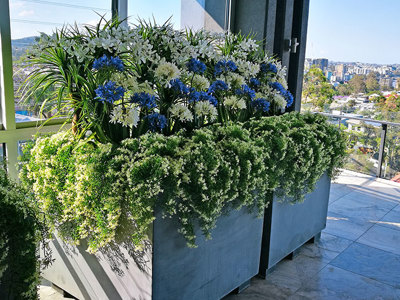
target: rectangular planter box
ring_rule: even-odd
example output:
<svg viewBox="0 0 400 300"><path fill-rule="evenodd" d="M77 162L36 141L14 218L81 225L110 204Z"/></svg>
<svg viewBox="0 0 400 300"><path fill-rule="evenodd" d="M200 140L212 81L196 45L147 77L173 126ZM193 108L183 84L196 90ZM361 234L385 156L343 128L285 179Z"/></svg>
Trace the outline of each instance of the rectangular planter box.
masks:
<svg viewBox="0 0 400 300"><path fill-rule="evenodd" d="M305 243L314 237L318 237L320 233L326 226L326 222L330 189L330 179L325 173L317 183L314 191L306 195L303 203L291 204L288 199L282 199L274 196L272 202L265 211L264 218L263 238L260 265L260 276L265 277L268 270L272 268L280 261L291 254Z"/></svg>
<svg viewBox="0 0 400 300"><path fill-rule="evenodd" d="M153 224L153 237L148 249L140 253L133 253L126 245L122 244L106 253L89 254L85 250L87 245L82 245L75 247L70 246L57 239L52 242L53 254L55 261L52 266L43 272L43 277L70 294L80 299L125 299L148 299L161 300L197 299L201 300L212 299L220 299L247 281L258 273L259 267L263 218L257 218L255 213L249 213L246 207L238 211L234 210L228 215L221 216L217 222L217 226L212 233L212 239L207 241L197 229L197 248L193 249L186 246L186 242L182 235L177 232L177 219L162 219L159 212L155 212L157 218Z"/></svg>

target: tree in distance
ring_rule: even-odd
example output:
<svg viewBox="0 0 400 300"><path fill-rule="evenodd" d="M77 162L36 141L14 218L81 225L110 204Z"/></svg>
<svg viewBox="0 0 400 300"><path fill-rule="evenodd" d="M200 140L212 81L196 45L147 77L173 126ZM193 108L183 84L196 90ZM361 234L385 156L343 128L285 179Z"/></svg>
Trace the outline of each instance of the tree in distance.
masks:
<svg viewBox="0 0 400 300"><path fill-rule="evenodd" d="M307 103L311 103L317 110L323 110L324 106L332 103L335 92L333 87L323 73L322 70L316 67L312 67L306 74L304 78L303 98L303 102Z"/></svg>

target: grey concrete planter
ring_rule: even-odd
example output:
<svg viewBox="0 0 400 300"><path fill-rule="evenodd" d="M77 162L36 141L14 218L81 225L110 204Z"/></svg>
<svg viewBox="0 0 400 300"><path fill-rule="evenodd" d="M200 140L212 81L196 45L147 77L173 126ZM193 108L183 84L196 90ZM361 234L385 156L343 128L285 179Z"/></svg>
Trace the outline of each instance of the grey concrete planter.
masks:
<svg viewBox="0 0 400 300"><path fill-rule="evenodd" d="M265 210L262 247L260 265L260 276L265 277L268 271L272 269L277 263L289 255L293 255L294 252L305 243L319 237L321 232L326 226L326 222L330 189L330 179L325 173L317 183L315 190L311 193L307 194L303 203L291 204L286 199L282 199L275 196L273 198L272 204Z"/></svg>
<svg viewBox="0 0 400 300"><path fill-rule="evenodd" d="M105 252L92 255L85 251L86 245L75 247L68 246L58 239L54 240L52 244L55 261L52 266L43 272L43 277L70 294L80 299L111 299L115 300L122 299L186 300L195 299L203 300L210 299L220 299L247 281L258 273L260 257L263 218L257 218L255 213L250 213L244 208L238 211L234 210L228 215L221 216L212 234L213 239L206 241L198 230L197 248L193 249L187 247L184 239L177 231L177 222L173 219L162 219L157 212L158 217L153 224L153 238L147 250L142 252L135 252L125 244L121 244Z"/></svg>

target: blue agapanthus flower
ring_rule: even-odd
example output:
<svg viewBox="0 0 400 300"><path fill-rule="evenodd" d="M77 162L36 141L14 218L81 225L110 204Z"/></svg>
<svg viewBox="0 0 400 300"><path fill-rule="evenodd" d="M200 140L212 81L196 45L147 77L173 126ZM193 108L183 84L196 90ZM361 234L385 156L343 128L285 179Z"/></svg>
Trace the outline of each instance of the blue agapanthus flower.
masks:
<svg viewBox="0 0 400 300"><path fill-rule="evenodd" d="M283 95L286 93L286 89L283 87L281 83L277 82L274 82L270 84L271 87L278 91Z"/></svg>
<svg viewBox="0 0 400 300"><path fill-rule="evenodd" d="M250 79L249 83L251 87L255 88L259 86L260 86L261 83L259 79L255 78L250 78Z"/></svg>
<svg viewBox="0 0 400 300"><path fill-rule="evenodd" d="M202 74L204 73L206 69L206 65L198 59L192 58L192 60L191 58L187 64L188 70L194 73L198 74Z"/></svg>
<svg viewBox="0 0 400 300"><path fill-rule="evenodd" d="M228 71L232 71L232 72L237 70L237 66L236 65L233 61L229 60L228 61L224 60L222 60L217 62L214 68L214 74L217 76L223 73Z"/></svg>
<svg viewBox="0 0 400 300"><path fill-rule="evenodd" d="M218 102L218 100L212 95L206 92L202 91L201 93L200 91L200 100L205 101L209 101L212 105L217 106Z"/></svg>
<svg viewBox="0 0 400 300"><path fill-rule="evenodd" d="M235 94L241 96L247 96L251 99L254 99L255 97L255 91L252 89L247 85L241 85L243 86L239 89L236 89Z"/></svg>
<svg viewBox="0 0 400 300"><path fill-rule="evenodd" d="M123 98L125 91L124 87L116 86L116 83L112 81L108 81L103 85L98 86L98 87L95 91L98 100L102 102L107 102L112 103Z"/></svg>
<svg viewBox="0 0 400 300"><path fill-rule="evenodd" d="M224 91L228 90L228 86L224 81L220 80L215 80L210 86L208 90L209 93L215 93L217 91Z"/></svg>
<svg viewBox="0 0 400 300"><path fill-rule="evenodd" d="M190 88L190 93L188 95L188 99L189 103L196 102L198 102L200 99L200 92L196 91L196 89L194 88Z"/></svg>
<svg viewBox="0 0 400 300"><path fill-rule="evenodd" d="M270 102L268 101L264 98L257 98L252 101L251 104L256 110L260 110L264 112L268 112L270 107Z"/></svg>
<svg viewBox="0 0 400 300"><path fill-rule="evenodd" d="M144 108L151 109L157 107L156 101L156 97L153 95L143 92L139 93L135 93L133 96L132 95L130 100L132 103L136 103L140 105L139 106Z"/></svg>
<svg viewBox="0 0 400 300"><path fill-rule="evenodd" d="M164 115L157 113L154 113L150 114L145 117L148 121L150 131L154 132L160 130L162 130L167 124L167 119Z"/></svg>
<svg viewBox="0 0 400 300"><path fill-rule="evenodd" d="M287 102L287 107L289 107L293 104L294 100L294 98L290 91L287 90L287 92L285 96L285 98Z"/></svg>
<svg viewBox="0 0 400 300"><path fill-rule="evenodd" d="M94 60L93 67L93 69L99 70L103 68L114 68L117 70L122 72L124 70L124 66L123 62L118 56L116 57L108 57L108 56L104 54L103 56L99 58Z"/></svg>
<svg viewBox="0 0 400 300"><path fill-rule="evenodd" d="M174 79L170 81L171 88L173 89L180 94L185 94L189 93L189 88L179 79Z"/></svg>
<svg viewBox="0 0 400 300"><path fill-rule="evenodd" d="M275 74L278 72L277 67L275 64L271 63L265 64L267 63L262 63L260 66L260 68L261 72L265 73L267 72L271 72Z"/></svg>
<svg viewBox="0 0 400 300"><path fill-rule="evenodd" d="M274 82L270 84L275 90L279 91L279 92L285 99L287 103L287 107L289 107L293 104L294 100L294 98L290 91L286 90L279 82Z"/></svg>

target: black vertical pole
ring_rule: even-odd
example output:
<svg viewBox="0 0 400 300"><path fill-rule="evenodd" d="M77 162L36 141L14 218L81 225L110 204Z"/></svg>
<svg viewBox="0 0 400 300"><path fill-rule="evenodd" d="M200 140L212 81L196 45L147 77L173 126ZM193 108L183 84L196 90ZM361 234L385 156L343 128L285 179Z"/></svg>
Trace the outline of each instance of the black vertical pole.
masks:
<svg viewBox="0 0 400 300"><path fill-rule="evenodd" d="M384 156L384 151L386 138L387 130L387 124L382 124L381 139L381 141L379 151L379 158L378 163L377 176L380 178L382 175L382 167Z"/></svg>
<svg viewBox="0 0 400 300"><path fill-rule="evenodd" d="M118 17L118 0L112 0L111 4L112 18L114 20L116 20Z"/></svg>
<svg viewBox="0 0 400 300"><path fill-rule="evenodd" d="M304 67L306 47L308 22L309 8L309 0L294 0L293 20L292 31L292 38L296 38L299 44L296 46L294 40L292 40L292 47L290 57L290 62L288 76L288 86L295 99L294 104L289 109L289 111L300 111L301 105L301 100L303 83Z"/></svg>

